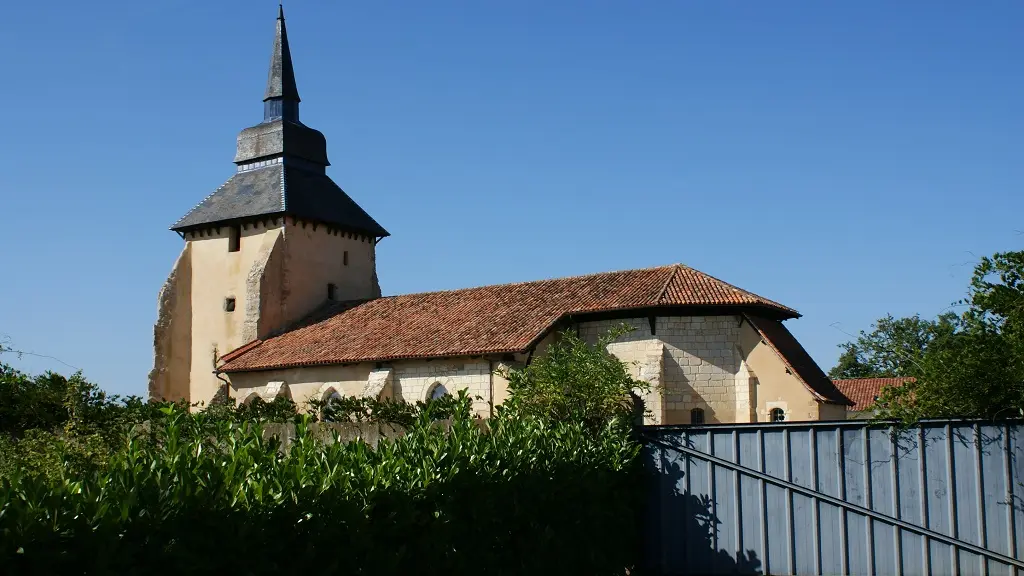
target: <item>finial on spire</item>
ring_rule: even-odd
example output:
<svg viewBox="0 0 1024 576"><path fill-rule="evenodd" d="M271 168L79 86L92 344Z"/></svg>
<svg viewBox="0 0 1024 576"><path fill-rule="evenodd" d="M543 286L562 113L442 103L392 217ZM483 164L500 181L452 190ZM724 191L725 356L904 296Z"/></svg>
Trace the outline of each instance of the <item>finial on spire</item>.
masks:
<svg viewBox="0 0 1024 576"><path fill-rule="evenodd" d="M280 118L298 122L298 105L300 101L297 89L291 57L283 11L283 5L279 4L279 11L276 23L276 30L268 79L264 100L265 106L264 120L268 121Z"/></svg>

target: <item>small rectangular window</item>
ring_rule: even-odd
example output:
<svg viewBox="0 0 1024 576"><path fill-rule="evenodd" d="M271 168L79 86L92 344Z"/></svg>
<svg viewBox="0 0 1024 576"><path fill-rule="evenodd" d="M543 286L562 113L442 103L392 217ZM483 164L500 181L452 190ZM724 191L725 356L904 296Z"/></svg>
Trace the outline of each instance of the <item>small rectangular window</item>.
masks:
<svg viewBox="0 0 1024 576"><path fill-rule="evenodd" d="M231 226L229 233L229 246L228 248L229 252L238 252L240 248L241 226Z"/></svg>
<svg viewBox="0 0 1024 576"><path fill-rule="evenodd" d="M349 262L348 261L348 253L349 252L345 251L343 253L343 265L347 266Z"/></svg>
<svg viewBox="0 0 1024 576"><path fill-rule="evenodd" d="M332 301L336 299L336 285L330 282L327 286L327 296L328 300L332 300Z"/></svg>
<svg viewBox="0 0 1024 576"><path fill-rule="evenodd" d="M235 309L236 302L234 297L229 297L225 299L224 308L225 312L233 312Z"/></svg>

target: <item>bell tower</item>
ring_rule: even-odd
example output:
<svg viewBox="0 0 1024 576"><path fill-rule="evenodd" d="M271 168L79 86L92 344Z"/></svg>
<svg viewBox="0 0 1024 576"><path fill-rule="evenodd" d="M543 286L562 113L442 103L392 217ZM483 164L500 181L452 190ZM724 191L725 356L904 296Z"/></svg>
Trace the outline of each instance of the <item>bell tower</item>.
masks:
<svg viewBox="0 0 1024 576"><path fill-rule="evenodd" d="M186 242L158 297L158 319L154 329L154 367L149 376L150 398L208 403L219 390L227 390L227 381L215 371L219 358L231 350L289 327L329 301L365 300L381 296L375 265L375 245L389 234L327 175L326 137L300 122L299 99L283 11L279 6L267 85L263 101L263 121L238 134L234 174L171 227Z"/></svg>

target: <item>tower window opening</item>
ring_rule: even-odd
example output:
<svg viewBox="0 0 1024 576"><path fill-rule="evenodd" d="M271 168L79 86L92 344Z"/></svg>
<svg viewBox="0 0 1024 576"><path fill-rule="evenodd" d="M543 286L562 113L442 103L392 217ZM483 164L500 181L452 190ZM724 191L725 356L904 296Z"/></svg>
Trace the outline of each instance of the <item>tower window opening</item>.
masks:
<svg viewBox="0 0 1024 576"><path fill-rule="evenodd" d="M233 297L226 297L224 305L224 310L227 312L234 312L236 304L236 299Z"/></svg>
<svg viewBox="0 0 1024 576"><path fill-rule="evenodd" d="M241 227L237 225L235 226L231 226L229 232L229 241L228 252L235 252L239 251L240 247Z"/></svg>
<svg viewBox="0 0 1024 576"><path fill-rule="evenodd" d="M332 301L336 299L336 285L332 283L327 283L327 296L328 300L332 300Z"/></svg>
<svg viewBox="0 0 1024 576"><path fill-rule="evenodd" d="M346 266L348 265L348 251L343 251L343 265Z"/></svg>

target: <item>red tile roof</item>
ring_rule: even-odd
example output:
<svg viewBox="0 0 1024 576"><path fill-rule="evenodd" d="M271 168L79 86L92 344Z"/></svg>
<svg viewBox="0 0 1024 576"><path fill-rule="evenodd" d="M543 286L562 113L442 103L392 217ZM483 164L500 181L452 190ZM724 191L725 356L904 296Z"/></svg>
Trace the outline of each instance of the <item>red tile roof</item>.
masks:
<svg viewBox="0 0 1024 576"><path fill-rule="evenodd" d="M834 384L840 391L854 402L851 411L861 411L870 409L885 387L890 386L898 386L908 382L915 382L916 378L875 378L853 379L842 379L834 380Z"/></svg>
<svg viewBox="0 0 1024 576"><path fill-rule="evenodd" d="M236 372L297 366L519 352L527 350L560 320L568 315L663 307L696 306L731 307L786 318L799 317L796 311L685 266L678 264L662 267L457 290L383 297L367 301L329 304L295 328L280 335L244 346L224 356L221 371Z"/></svg>
<svg viewBox="0 0 1024 576"><path fill-rule="evenodd" d="M746 318L761 335L763 339L776 353L785 364L789 372L793 375L813 394L821 401L849 406L853 404L822 370L784 325L778 320L768 319L745 313Z"/></svg>

